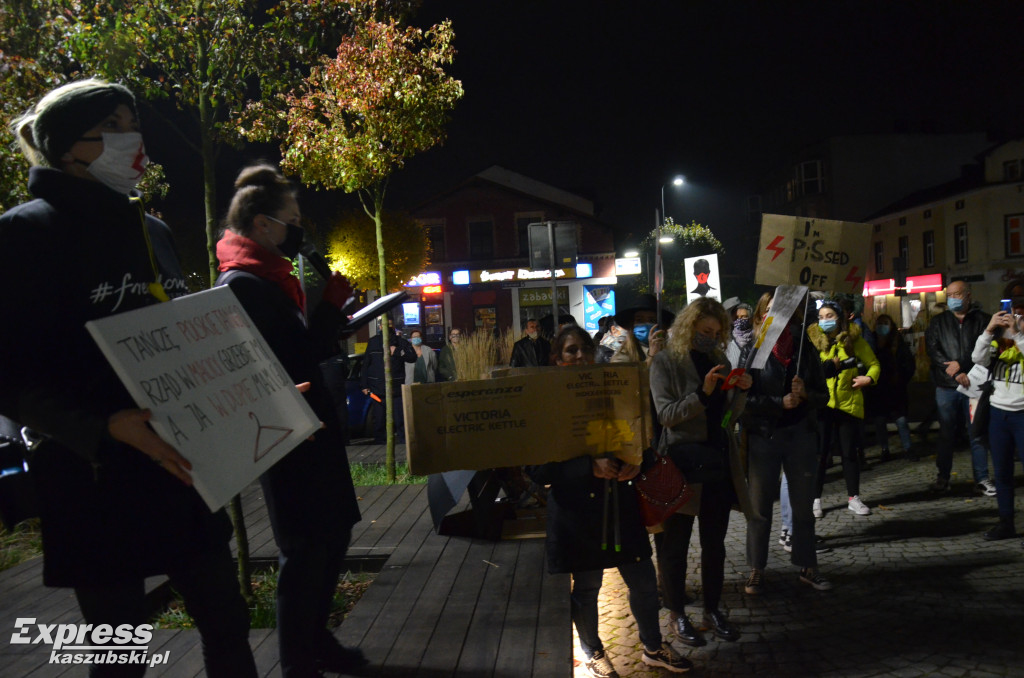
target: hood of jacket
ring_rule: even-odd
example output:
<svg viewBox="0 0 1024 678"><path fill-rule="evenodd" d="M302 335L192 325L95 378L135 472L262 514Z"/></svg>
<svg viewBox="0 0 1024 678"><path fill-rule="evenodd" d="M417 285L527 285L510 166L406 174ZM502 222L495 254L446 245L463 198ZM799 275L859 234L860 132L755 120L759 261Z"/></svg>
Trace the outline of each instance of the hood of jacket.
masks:
<svg viewBox="0 0 1024 678"><path fill-rule="evenodd" d="M813 345L821 352L826 352L834 343L841 343L847 354L852 356L854 352L853 346L857 339L861 337L861 332L859 327L854 324L849 324L848 329L837 334L833 341L827 335L816 323L807 327L807 334Z"/></svg>

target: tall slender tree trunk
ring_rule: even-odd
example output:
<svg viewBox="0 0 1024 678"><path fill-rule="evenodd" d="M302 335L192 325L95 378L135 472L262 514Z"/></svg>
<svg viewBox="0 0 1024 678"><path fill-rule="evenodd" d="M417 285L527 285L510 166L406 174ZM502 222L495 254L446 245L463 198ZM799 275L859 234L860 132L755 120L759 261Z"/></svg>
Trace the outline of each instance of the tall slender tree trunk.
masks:
<svg viewBox="0 0 1024 678"><path fill-rule="evenodd" d="M381 315L382 347L384 364L385 386L386 471L388 481L392 484L396 480L394 430L393 389L391 373L390 338L390 325L388 313ZM373 219L375 224L379 270L379 287L381 296L387 295L386 264L385 247L382 233L383 187L377 185L372 192L374 207Z"/></svg>
<svg viewBox="0 0 1024 678"><path fill-rule="evenodd" d="M209 102L205 96L200 96L199 101L200 133L201 137L200 146L203 170L205 215L210 287L214 286L218 273L218 262L216 256L217 221L216 217L215 148L212 136L214 127L214 115ZM229 505L229 514L234 530L237 553L239 590L246 601L250 602L253 597L251 574L250 554L241 496L240 494L233 497ZM200 65L205 71L207 60L205 45L200 42L198 59Z"/></svg>

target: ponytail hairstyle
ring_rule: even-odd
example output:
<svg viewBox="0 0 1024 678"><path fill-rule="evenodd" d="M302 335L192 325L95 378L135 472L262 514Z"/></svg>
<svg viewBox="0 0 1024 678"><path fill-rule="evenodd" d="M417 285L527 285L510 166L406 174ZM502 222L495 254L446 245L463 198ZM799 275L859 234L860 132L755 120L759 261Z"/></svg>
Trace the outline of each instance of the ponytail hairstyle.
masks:
<svg viewBox="0 0 1024 678"><path fill-rule="evenodd" d="M229 229L241 235L249 237L254 227L254 218L261 214L272 215L284 208L289 198L296 198L296 189L283 175L277 167L265 162L260 162L243 168L240 172L234 184L235 191L222 230Z"/></svg>
<svg viewBox="0 0 1024 678"><path fill-rule="evenodd" d="M84 133L96 126L115 111L119 105L124 104L135 114L136 106L133 94L126 87L95 78L65 84L47 93L29 110L11 123L10 129L17 140L22 152L31 164L59 169L63 166L62 157Z"/></svg>

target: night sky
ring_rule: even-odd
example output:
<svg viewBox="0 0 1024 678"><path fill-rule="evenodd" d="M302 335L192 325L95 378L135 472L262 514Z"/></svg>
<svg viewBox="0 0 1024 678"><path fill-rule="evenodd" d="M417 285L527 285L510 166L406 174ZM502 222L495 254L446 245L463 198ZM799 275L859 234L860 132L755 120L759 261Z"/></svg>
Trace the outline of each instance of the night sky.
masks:
<svg viewBox="0 0 1024 678"><path fill-rule="evenodd" d="M744 198L756 192L760 180L802 146L835 135L898 131L991 132L997 141L1024 133L1024 3L967 1L863 2L832 0L810 2L697 0L614 2L597 0L425 0L414 22L423 27L451 17L458 51L452 73L464 82L465 96L454 112L446 145L413 158L390 182L388 205L403 209L495 164L595 200L601 218L621 236L653 228L660 187L678 173L687 176L685 189L666 188L666 212L680 222L694 219L709 226L726 243L745 226ZM166 164L175 192L166 208L171 225L202 221L198 159L181 163L178 141L146 137L154 159ZM249 159L276 155L273 147L249 147L241 152L227 151L218 163L222 211L236 171ZM302 203L309 215L332 213L338 204L354 204L352 197L308 193Z"/></svg>
<svg viewBox="0 0 1024 678"><path fill-rule="evenodd" d="M904 130L947 132L989 131L1001 138L1024 133L1024 4L1017 2L780 2L677 1L625 2L538 0L426 0L415 22L424 26L446 17L453 19L458 53L453 71L467 92L454 114L446 146L416 158L393 180L393 197L412 202L494 163L596 200L602 218L622 232L651 229L661 185L680 172L690 184L680 192L666 188L666 212L680 222L695 218L726 238L744 222L743 197L754 192L763 176L803 145L836 135Z"/></svg>

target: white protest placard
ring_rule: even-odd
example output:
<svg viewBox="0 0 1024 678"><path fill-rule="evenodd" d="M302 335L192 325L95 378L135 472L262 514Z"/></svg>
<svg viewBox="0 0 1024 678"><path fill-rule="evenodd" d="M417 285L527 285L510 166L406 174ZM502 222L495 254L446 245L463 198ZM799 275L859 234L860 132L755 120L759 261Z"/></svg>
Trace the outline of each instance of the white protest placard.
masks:
<svg viewBox="0 0 1024 678"><path fill-rule="evenodd" d="M217 510L292 449L321 427L317 418L228 286L222 286L162 303L86 323L87 328L139 407L153 411L150 423L156 433L191 462L194 486L211 510Z"/></svg>
<svg viewBox="0 0 1024 678"><path fill-rule="evenodd" d="M758 284L773 285L789 284L806 286L811 290L833 291L860 295L863 290L870 255L871 241L871 224L768 214L763 214L755 280Z"/></svg>
<svg viewBox="0 0 1024 678"><path fill-rule="evenodd" d="M770 313L766 315L755 338L755 346L757 351L750 365L752 369L763 369L766 362L779 337L788 324L796 309L804 303L809 288L803 286L779 285L773 294Z"/></svg>
<svg viewBox="0 0 1024 678"><path fill-rule="evenodd" d="M707 297L722 301L721 288L717 253L684 258L684 271L686 278L687 303L703 297Z"/></svg>

